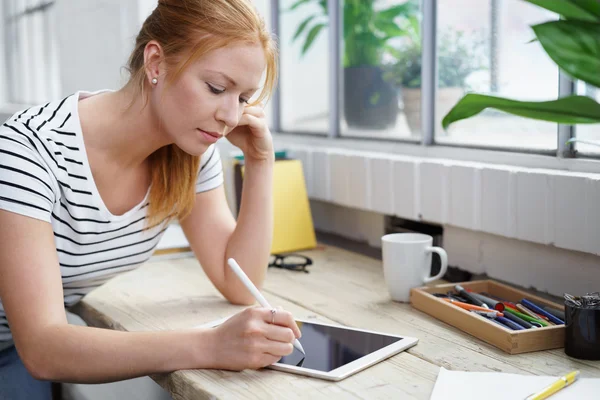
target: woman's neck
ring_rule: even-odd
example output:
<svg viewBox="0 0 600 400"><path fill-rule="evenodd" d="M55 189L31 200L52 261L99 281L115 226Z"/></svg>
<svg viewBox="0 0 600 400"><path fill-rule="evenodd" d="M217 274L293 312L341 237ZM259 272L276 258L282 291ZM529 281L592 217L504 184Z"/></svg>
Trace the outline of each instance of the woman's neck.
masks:
<svg viewBox="0 0 600 400"><path fill-rule="evenodd" d="M79 102L79 113L83 134L88 155L93 154L94 158L103 160L103 164L108 163L120 169L136 169L146 164L146 159L159 148L169 144L166 134L159 129L160 125L148 104L144 107L144 99L140 96L136 96L131 87L127 85L118 91L104 93L84 99ZM135 97L133 104L130 100Z"/></svg>

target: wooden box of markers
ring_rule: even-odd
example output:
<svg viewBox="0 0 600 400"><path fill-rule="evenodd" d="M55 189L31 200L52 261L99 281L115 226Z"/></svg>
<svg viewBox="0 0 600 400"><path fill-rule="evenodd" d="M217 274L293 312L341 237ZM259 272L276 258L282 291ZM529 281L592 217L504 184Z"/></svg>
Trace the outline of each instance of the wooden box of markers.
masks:
<svg viewBox="0 0 600 400"><path fill-rule="evenodd" d="M434 294L446 294L450 291L454 292L455 283L416 288L411 290L410 301L413 307L468 333L510 354L517 354L564 347L565 325L558 325L519 330L513 330L478 314L468 311L453 304ZM526 299L542 307L550 307L564 312L564 306L501 283L491 280L481 280L469 282L457 283L468 292L487 294L493 298L505 300L514 304L520 303L522 299Z"/></svg>

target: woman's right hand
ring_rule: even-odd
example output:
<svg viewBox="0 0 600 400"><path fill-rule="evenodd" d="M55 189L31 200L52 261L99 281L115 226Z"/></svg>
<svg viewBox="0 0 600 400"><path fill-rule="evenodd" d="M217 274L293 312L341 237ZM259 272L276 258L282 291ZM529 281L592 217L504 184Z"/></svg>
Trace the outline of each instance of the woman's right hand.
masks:
<svg viewBox="0 0 600 400"><path fill-rule="evenodd" d="M209 331L211 336L213 368L240 371L246 369L259 369L277 362L280 358L293 352L293 340L300 337L300 331L290 312L278 309L273 318L271 309L260 307L250 307L235 315L217 327L213 328ZM270 323L274 320L274 324Z"/></svg>

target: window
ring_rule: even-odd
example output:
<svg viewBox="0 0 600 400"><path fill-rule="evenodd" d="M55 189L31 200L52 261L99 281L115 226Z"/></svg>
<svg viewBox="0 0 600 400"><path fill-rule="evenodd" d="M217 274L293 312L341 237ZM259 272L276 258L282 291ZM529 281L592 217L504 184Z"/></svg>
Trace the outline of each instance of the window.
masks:
<svg viewBox="0 0 600 400"><path fill-rule="evenodd" d="M37 104L57 97L60 89L59 80L58 64L55 39L52 28L52 11L55 0L3 0L2 4L4 21L2 25L5 47L5 78L7 83L4 98L6 102L20 104Z"/></svg>
<svg viewBox="0 0 600 400"><path fill-rule="evenodd" d="M421 135L420 124L421 109L420 94L421 60L420 7L418 2L402 0L386 1L359 1L352 0L343 2L342 23L341 74L341 136L364 136L376 138L419 140Z"/></svg>
<svg viewBox="0 0 600 400"><path fill-rule="evenodd" d="M440 121L465 93L474 92L527 101L551 100L572 93L571 89L565 91L564 83L569 81L535 39L532 25L559 18L556 14L522 0L281 0L279 4L281 63L279 107L281 122L274 130L292 133L325 133L331 137L346 137L414 142L430 145L456 146L573 156L565 142L575 131L579 139L600 140L600 125L579 125L574 129L548 122L519 117L489 108L474 117L455 123L445 132ZM600 155L600 147L577 143L578 155ZM578 91L599 98L598 89L579 86ZM303 53L302 48L307 42L308 49Z"/></svg>
<svg viewBox="0 0 600 400"><path fill-rule="evenodd" d="M305 2L292 9L297 0L281 0L279 11L279 37L281 77L279 81L280 99L285 98L280 104L281 116L281 123L280 130L318 134L327 134L329 127L329 85L330 79L329 75L328 38L329 33L326 1L317 0Z"/></svg>
<svg viewBox="0 0 600 400"><path fill-rule="evenodd" d="M600 155L600 124L582 124L575 126L576 138L586 142L577 142L576 147L577 151L585 155L589 155L596 156ZM600 102L600 89L581 81L579 81L577 85L577 94L585 95L594 99L598 102Z"/></svg>
<svg viewBox="0 0 600 400"><path fill-rule="evenodd" d="M441 127L441 119L467 91L492 94L519 100L537 101L557 99L559 77L557 68L538 42L528 43L534 36L530 25L557 18L555 14L520 0L438 0L438 22L437 26L438 42L438 78L436 128L436 141L443 143L456 143L486 146L517 147L551 150L557 150L557 124L523 118L489 109L477 116L451 125L447 133Z"/></svg>

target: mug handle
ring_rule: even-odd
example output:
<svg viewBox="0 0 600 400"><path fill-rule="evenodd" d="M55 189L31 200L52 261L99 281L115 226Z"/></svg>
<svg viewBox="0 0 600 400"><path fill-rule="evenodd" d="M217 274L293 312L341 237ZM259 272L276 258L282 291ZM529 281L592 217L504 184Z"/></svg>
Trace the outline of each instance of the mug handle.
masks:
<svg viewBox="0 0 600 400"><path fill-rule="evenodd" d="M441 267L440 271L436 276L430 277L425 278L425 283L428 283L432 281L440 279L445 274L447 270L447 266L448 258L446 251L440 247L426 247L426 252L435 252L440 256L441 260Z"/></svg>

